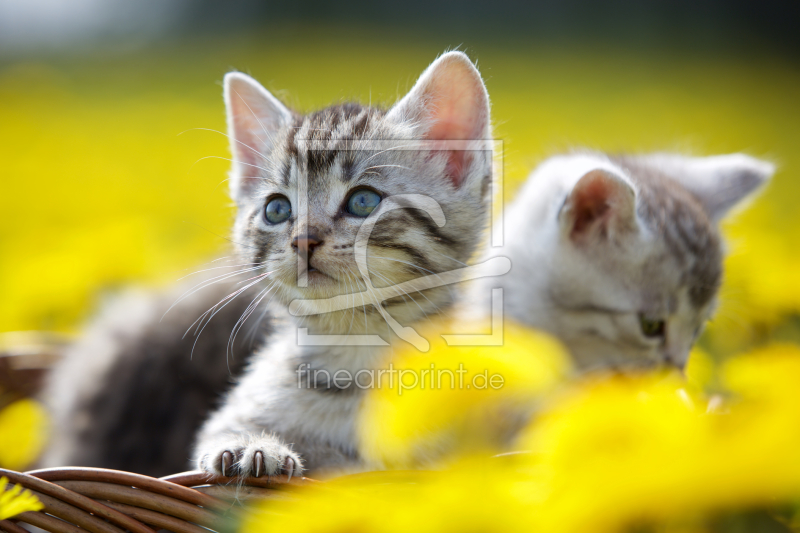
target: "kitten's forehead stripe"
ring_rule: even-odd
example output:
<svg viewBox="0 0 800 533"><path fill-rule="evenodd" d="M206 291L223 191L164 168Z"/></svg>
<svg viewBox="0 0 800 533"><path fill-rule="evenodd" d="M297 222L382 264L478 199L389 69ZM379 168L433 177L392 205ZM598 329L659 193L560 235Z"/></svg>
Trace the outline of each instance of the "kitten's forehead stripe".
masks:
<svg viewBox="0 0 800 533"><path fill-rule="evenodd" d="M619 156L610 159L626 170L637 187L639 199L637 212L641 219L663 240L671 255L686 269L683 284L688 287L692 304L698 308L705 306L715 295L721 283L722 273L722 252L719 234L698 200L675 180L664 174L657 168L633 157Z"/></svg>
<svg viewBox="0 0 800 533"><path fill-rule="evenodd" d="M414 227L415 223L419 227L423 228L435 241L444 243L449 246L458 245L458 239L449 237L430 217L426 212L418 209L408 209L398 213L398 218L404 222L401 227Z"/></svg>
<svg viewBox="0 0 800 533"><path fill-rule="evenodd" d="M280 175L281 179L281 183L284 187L288 187L290 185L291 179L292 164L290 160L286 159L283 162L281 166L281 171Z"/></svg>
<svg viewBox="0 0 800 533"><path fill-rule="evenodd" d="M354 175L355 169L355 163L353 160L352 156L348 157L345 157L345 160L342 165L342 171L339 175L340 179L345 183L348 183L357 177Z"/></svg>
<svg viewBox="0 0 800 533"><path fill-rule="evenodd" d="M371 129L385 114L384 110L353 103L347 103L329 107L304 116L297 115L285 139L284 153L295 165L308 173L308 180L325 179L339 160L342 165L341 179L346 182L355 179L353 155L347 146L347 141L369 138Z"/></svg>

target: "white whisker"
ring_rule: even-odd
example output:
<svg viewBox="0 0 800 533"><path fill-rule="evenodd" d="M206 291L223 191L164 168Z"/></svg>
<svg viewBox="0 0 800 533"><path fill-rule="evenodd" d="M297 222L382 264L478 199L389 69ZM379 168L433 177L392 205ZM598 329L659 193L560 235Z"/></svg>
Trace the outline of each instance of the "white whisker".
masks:
<svg viewBox="0 0 800 533"><path fill-rule="evenodd" d="M238 270L213 277L208 280L204 280L182 294L167 310L161 318L161 320L178 304L190 296L203 289L220 282L242 274L250 271L258 270L262 266L256 266L251 268Z"/></svg>

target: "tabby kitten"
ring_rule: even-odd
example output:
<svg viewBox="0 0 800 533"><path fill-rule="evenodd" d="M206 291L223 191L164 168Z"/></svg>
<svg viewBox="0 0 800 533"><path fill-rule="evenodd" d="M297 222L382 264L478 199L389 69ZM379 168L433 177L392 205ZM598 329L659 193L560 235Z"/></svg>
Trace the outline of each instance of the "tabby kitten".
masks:
<svg viewBox="0 0 800 533"><path fill-rule="evenodd" d="M452 287L440 287L386 299L378 310L362 292L366 287L354 255L358 231L368 216L374 225L366 247L370 290L461 267L474 254L487 219L492 162L489 98L479 73L464 53L450 52L435 60L405 97L388 110L348 103L305 115L291 111L248 75L233 72L224 77L224 92L232 154L231 194L238 207L232 236L239 252L238 263L249 270L242 285L230 295L213 282L226 272L209 274L202 289L164 315L176 293L159 297L131 295L121 299L98 320L53 374L45 394L54 415L54 436L42 466L73 464L112 467L161 475L183 469L190 454L189 440L233 374L242 377L196 435L195 462L201 468L218 474L259 476L358 464L353 424L364 389L322 377L383 366L398 340L386 318L408 326L450 306L454 298ZM242 356L225 361L231 331L256 310L268 318L256 334L256 349L242 370ZM297 318L286 313L287 303L345 295L350 304L338 311ZM195 319L209 308L215 315L198 341L180 339ZM412 208L414 195L422 195L438 206L445 220L434 221L426 210ZM323 335L373 335L369 343L354 346ZM467 150L454 150L443 141L473 139Z"/></svg>
<svg viewBox="0 0 800 533"><path fill-rule="evenodd" d="M552 333L566 344L580 369L651 367L657 365L684 366L693 343L714 309L723 271L723 251L717 223L767 181L774 172L774 165L742 154L696 157L667 154L616 156L586 152L554 157L539 165L504 212L505 246L488 250L487 257L506 256L512 260L511 271L504 277L479 279L470 290L473 309L489 310L488 298L492 288L503 288L506 316Z"/></svg>
<svg viewBox="0 0 800 533"><path fill-rule="evenodd" d="M306 316L299 324L292 320L278 327L263 349L252 356L247 369L220 409L212 414L199 433L195 454L198 467L217 474L261 475L348 466L359 462L353 427L364 390L356 386L340 387L335 379L318 377L385 367L396 343L403 342L387 324L386 315L358 293L366 289L353 253L360 227L368 216L377 221L367 243L367 264L372 283L378 288L457 268L469 260L478 244L487 219L492 163L489 99L478 71L462 52L450 52L437 59L423 74L411 91L388 111L349 103L306 115L294 114L251 78L237 72L226 75L224 85L233 160L230 189L239 209L233 232L243 262L261 265L266 288L281 304L350 295L351 305L341 310ZM449 306L453 300L452 287L445 286L387 299L382 305L393 320L407 327ZM439 205L446 221L435 223L429 214L408 204L405 208L393 208L415 198L408 195L423 195ZM372 335L388 346L347 345L330 335ZM446 140L478 140L467 150L451 149Z"/></svg>

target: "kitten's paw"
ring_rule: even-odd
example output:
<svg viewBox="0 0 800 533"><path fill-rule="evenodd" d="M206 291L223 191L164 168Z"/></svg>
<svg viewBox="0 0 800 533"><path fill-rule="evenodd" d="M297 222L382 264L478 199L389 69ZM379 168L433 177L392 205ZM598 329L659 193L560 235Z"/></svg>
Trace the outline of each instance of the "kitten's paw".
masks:
<svg viewBox="0 0 800 533"><path fill-rule="evenodd" d="M290 477L302 474L302 461L298 455L276 437L270 436L260 436L228 440L211 447L207 452L200 455L198 465L201 469L213 474L225 476L257 477L284 474Z"/></svg>

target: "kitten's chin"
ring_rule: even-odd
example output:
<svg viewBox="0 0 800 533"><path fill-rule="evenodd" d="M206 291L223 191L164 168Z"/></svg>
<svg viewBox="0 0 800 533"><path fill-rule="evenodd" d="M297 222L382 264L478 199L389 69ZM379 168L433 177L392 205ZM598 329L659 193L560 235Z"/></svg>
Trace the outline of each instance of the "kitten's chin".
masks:
<svg viewBox="0 0 800 533"><path fill-rule="evenodd" d="M337 280L333 278L327 274L315 268L312 268L306 272L307 280L307 287L316 287L329 286L337 283Z"/></svg>
<svg viewBox="0 0 800 533"><path fill-rule="evenodd" d="M284 283L284 292L288 297L288 301L299 299L324 299L336 296L341 293L341 286L339 281L324 273L318 270L313 270L306 273L306 286L302 287L298 286L297 280L293 279L289 282Z"/></svg>

